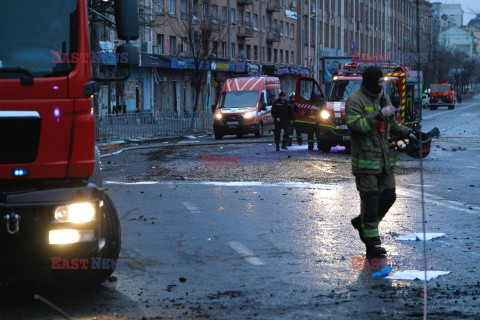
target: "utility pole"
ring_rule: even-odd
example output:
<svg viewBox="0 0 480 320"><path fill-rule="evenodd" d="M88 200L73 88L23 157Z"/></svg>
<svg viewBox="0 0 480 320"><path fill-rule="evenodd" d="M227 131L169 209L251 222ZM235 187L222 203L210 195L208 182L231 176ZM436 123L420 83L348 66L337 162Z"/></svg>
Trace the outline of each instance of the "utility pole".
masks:
<svg viewBox="0 0 480 320"><path fill-rule="evenodd" d="M264 17L263 6L264 0L260 0L260 12L259 16L260 22L260 46L259 44L260 53L259 51L260 57L260 70L264 69L263 68L264 47L263 46L263 34L265 26L263 25Z"/></svg>

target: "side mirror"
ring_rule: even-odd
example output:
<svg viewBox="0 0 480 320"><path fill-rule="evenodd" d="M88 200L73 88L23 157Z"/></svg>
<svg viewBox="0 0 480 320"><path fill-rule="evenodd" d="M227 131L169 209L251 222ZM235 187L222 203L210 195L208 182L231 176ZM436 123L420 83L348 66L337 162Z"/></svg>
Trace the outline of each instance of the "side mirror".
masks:
<svg viewBox="0 0 480 320"><path fill-rule="evenodd" d="M119 67L130 67L139 66L140 62L140 58L138 50L138 48L130 44L123 44L119 46L118 46L116 51L119 57L118 64Z"/></svg>
<svg viewBox="0 0 480 320"><path fill-rule="evenodd" d="M392 101L391 101L393 106L396 108L398 108L400 105L400 97L399 95L395 95L392 97Z"/></svg>
<svg viewBox="0 0 480 320"><path fill-rule="evenodd" d="M139 38L139 12L138 5L136 0L115 0L115 16L118 38L126 41L135 40Z"/></svg>
<svg viewBox="0 0 480 320"><path fill-rule="evenodd" d="M211 107L212 113L214 113L216 109L216 105L214 103Z"/></svg>

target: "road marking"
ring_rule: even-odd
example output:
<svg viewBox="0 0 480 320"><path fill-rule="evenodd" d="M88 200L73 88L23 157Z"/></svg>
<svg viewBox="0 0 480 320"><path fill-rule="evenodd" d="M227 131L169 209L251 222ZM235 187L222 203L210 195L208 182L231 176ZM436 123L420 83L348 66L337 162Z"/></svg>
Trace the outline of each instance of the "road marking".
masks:
<svg viewBox="0 0 480 320"><path fill-rule="evenodd" d="M111 181L105 181L103 182L107 184L122 185L152 185L159 184L159 182L146 181L136 182L129 182Z"/></svg>
<svg viewBox="0 0 480 320"><path fill-rule="evenodd" d="M425 196L424 199L426 203L432 203L450 209L461 212L472 214L479 216L480 214L480 210L475 208L469 209L464 207L468 206L468 205L461 203L457 201L448 200L444 198L430 194L424 193ZM417 192L415 191L409 190L409 192L402 190L398 190L399 193L409 197L417 199L421 199L421 192ZM473 205L470 207L474 207Z"/></svg>
<svg viewBox="0 0 480 320"><path fill-rule="evenodd" d="M244 257L246 261L253 265L265 265L265 263L257 256L251 251L239 242L228 242L229 246L236 252Z"/></svg>
<svg viewBox="0 0 480 320"><path fill-rule="evenodd" d="M183 205L192 213L201 213L201 211L194 205L189 202L183 202Z"/></svg>
<svg viewBox="0 0 480 320"><path fill-rule="evenodd" d="M170 182L168 182L166 183L168 188L171 189L175 189L176 185L175 187L174 183Z"/></svg>
<svg viewBox="0 0 480 320"><path fill-rule="evenodd" d="M422 185L416 184L408 184L410 186L419 187L423 186ZM423 185L425 188L429 188L434 187L433 185Z"/></svg>
<svg viewBox="0 0 480 320"><path fill-rule="evenodd" d="M333 190L338 189L343 187L341 186L335 185L317 184L298 182L273 183L268 183L253 181L239 181L237 182L203 182L203 184L220 186L243 187L278 187L301 188L309 188L327 190Z"/></svg>

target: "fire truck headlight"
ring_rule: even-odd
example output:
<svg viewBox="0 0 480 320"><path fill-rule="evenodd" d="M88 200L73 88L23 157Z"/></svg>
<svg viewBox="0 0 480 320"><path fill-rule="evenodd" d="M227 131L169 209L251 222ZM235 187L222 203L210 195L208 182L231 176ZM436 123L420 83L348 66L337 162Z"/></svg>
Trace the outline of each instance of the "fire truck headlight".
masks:
<svg viewBox="0 0 480 320"><path fill-rule="evenodd" d="M49 230L49 243L53 245L60 244L70 244L74 243L90 241L94 240L94 234L93 230L81 230L66 229L62 230Z"/></svg>
<svg viewBox="0 0 480 320"><path fill-rule="evenodd" d="M249 119L254 117L254 112L250 111L249 111L245 113L244 116L245 119Z"/></svg>
<svg viewBox="0 0 480 320"><path fill-rule="evenodd" d="M57 207L55 211L55 221L60 223L64 222L75 223L84 223L93 221L95 218L95 209L92 203L76 203L71 205L61 206Z"/></svg>
<svg viewBox="0 0 480 320"><path fill-rule="evenodd" d="M320 114L321 118L326 119L328 119L330 117L330 113L328 111L324 110L322 110Z"/></svg>
<svg viewBox="0 0 480 320"><path fill-rule="evenodd" d="M215 113L215 118L219 120L222 119L222 114L220 113Z"/></svg>

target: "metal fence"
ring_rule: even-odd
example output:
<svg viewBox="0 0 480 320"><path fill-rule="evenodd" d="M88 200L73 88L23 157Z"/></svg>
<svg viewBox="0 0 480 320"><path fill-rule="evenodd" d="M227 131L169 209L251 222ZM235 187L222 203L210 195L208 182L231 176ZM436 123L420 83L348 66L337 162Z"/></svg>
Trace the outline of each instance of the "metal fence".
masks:
<svg viewBox="0 0 480 320"><path fill-rule="evenodd" d="M106 141L130 139L151 138L182 134L190 132L211 131L213 127L213 116L209 114L198 113L194 114L188 114L166 113L158 114L150 112L145 112L141 113L111 114L95 117L96 123L96 141Z"/></svg>

